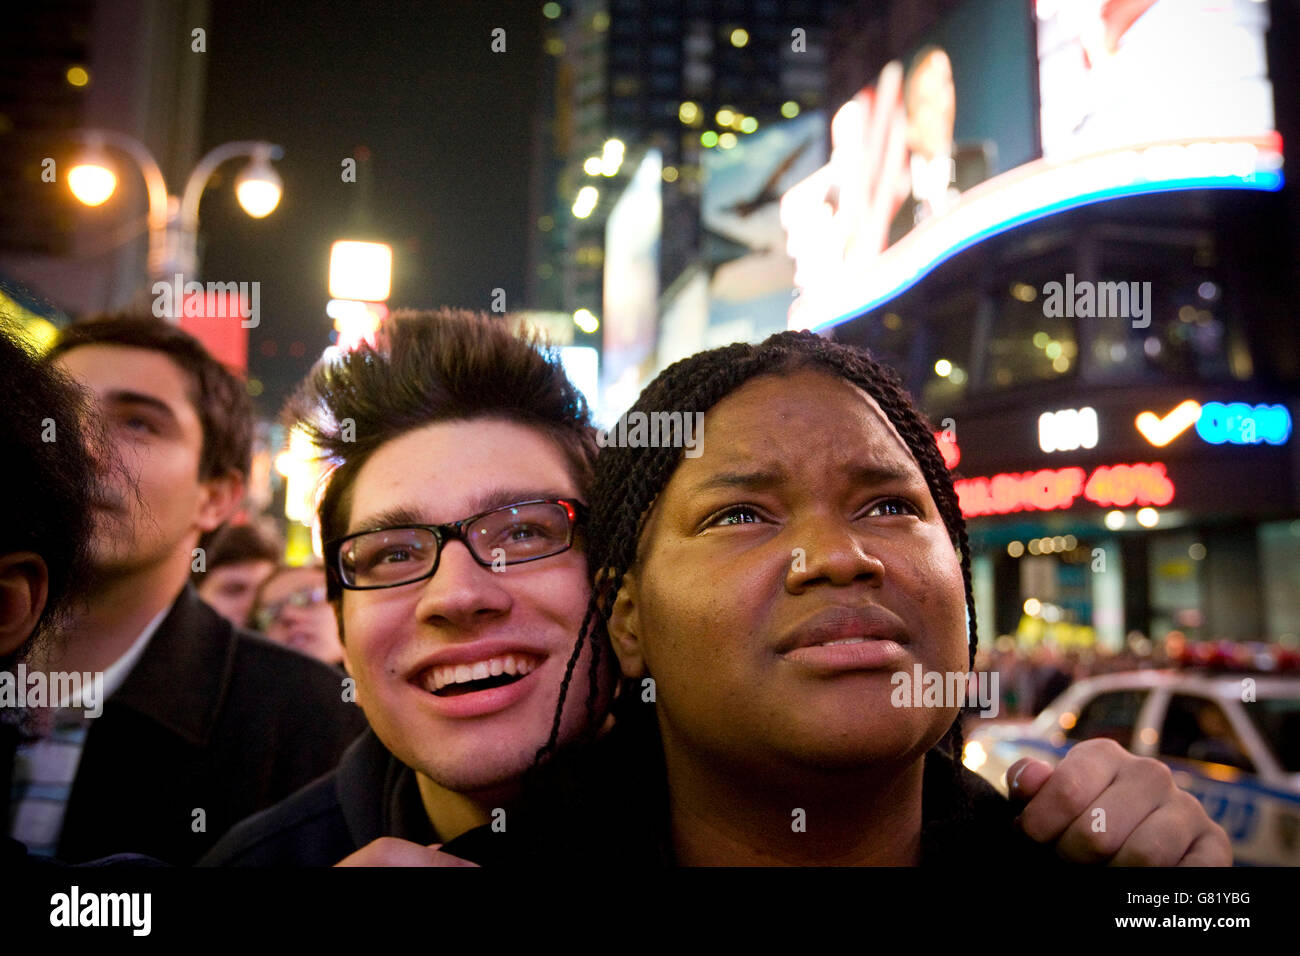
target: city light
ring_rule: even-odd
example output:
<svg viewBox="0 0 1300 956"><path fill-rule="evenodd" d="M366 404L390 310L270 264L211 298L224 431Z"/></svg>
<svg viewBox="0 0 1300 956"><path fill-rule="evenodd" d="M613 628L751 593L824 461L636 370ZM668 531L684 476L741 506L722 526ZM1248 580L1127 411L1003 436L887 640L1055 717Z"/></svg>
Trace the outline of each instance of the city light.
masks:
<svg viewBox="0 0 1300 956"><path fill-rule="evenodd" d="M751 116L747 116L741 119L739 126L742 133L749 134L755 132L758 128L758 123L757 119Z"/></svg>
<svg viewBox="0 0 1300 956"><path fill-rule="evenodd" d="M333 299L351 299L369 302L382 302L388 298L391 290L392 256L391 246L383 243L341 240L333 243L331 248L329 272L329 292Z"/></svg>
<svg viewBox="0 0 1300 956"><path fill-rule="evenodd" d="M969 741L964 744L963 751L963 765L972 772L977 772L987 761L987 754L980 741Z"/></svg>
<svg viewBox="0 0 1300 956"><path fill-rule="evenodd" d="M625 153L625 144L619 139L609 139L604 145L600 161L600 173L608 178L616 175L623 161Z"/></svg>
<svg viewBox="0 0 1300 956"><path fill-rule="evenodd" d="M92 207L101 205L114 193L117 181L115 174L105 165L95 162L78 164L70 169L67 176L69 187L75 197L84 204Z"/></svg>
<svg viewBox="0 0 1300 956"><path fill-rule="evenodd" d="M1042 610L1042 604L1037 598L1029 598L1024 602L1023 609L1026 614L1032 617L1039 615Z"/></svg>
<svg viewBox="0 0 1300 956"><path fill-rule="evenodd" d="M935 374L941 377L947 377L953 372L953 365L948 359L938 359L934 365Z"/></svg>
<svg viewBox="0 0 1300 956"><path fill-rule="evenodd" d="M1155 508L1145 507L1138 510L1136 514L1136 518L1139 524L1146 528L1153 528L1158 524L1159 518L1159 513Z"/></svg>
<svg viewBox="0 0 1300 956"><path fill-rule="evenodd" d="M718 144L719 138L718 134L712 130L708 130L701 134L700 140L702 145L706 148L712 148Z"/></svg>
<svg viewBox="0 0 1300 956"><path fill-rule="evenodd" d="M735 118L735 112L729 108L724 107L716 113L715 118L717 125L723 127L730 126Z"/></svg>
<svg viewBox="0 0 1300 956"><path fill-rule="evenodd" d="M723 149L731 149L737 144L738 140L735 134L729 131L721 133L718 137L718 146Z"/></svg>
<svg viewBox="0 0 1300 956"><path fill-rule="evenodd" d="M594 210L599 200L599 192L594 186L584 186L579 191L572 207L572 213L576 218L583 219L589 217Z"/></svg>
<svg viewBox="0 0 1300 956"><path fill-rule="evenodd" d="M785 118L792 119L798 116L800 112L800 108L798 103L794 101L785 101L780 108L781 115Z"/></svg>
<svg viewBox="0 0 1300 956"><path fill-rule="evenodd" d="M1125 513L1119 510L1112 510L1106 514L1104 521L1105 525L1109 530L1116 531L1123 529L1127 523L1127 519Z"/></svg>
<svg viewBox="0 0 1300 956"><path fill-rule="evenodd" d="M600 175L602 167L602 161L600 156L590 156L585 161L583 167L585 173L590 176L595 176Z"/></svg>
<svg viewBox="0 0 1300 956"><path fill-rule="evenodd" d="M269 154L260 151L240 173L235 182L235 190L238 201L247 214L255 218L263 218L271 213L277 206L282 194L282 180L270 163Z"/></svg>
<svg viewBox="0 0 1300 956"><path fill-rule="evenodd" d="M749 34L744 28L736 28L731 32L730 41L735 48L744 48L749 42Z"/></svg>
<svg viewBox="0 0 1300 956"><path fill-rule="evenodd" d="M65 75L67 82L74 87L83 87L87 85L89 81L89 75L87 70L81 66L73 66L68 68Z"/></svg>
<svg viewBox="0 0 1300 956"><path fill-rule="evenodd" d="M573 320L578 329L587 334L594 334L599 328L599 321L595 315L589 310L585 308L580 308L573 313Z"/></svg>
<svg viewBox="0 0 1300 956"><path fill-rule="evenodd" d="M542 10L543 14L547 19L554 20L559 18L562 12L560 4L556 2L548 2L543 5Z"/></svg>
<svg viewBox="0 0 1300 956"><path fill-rule="evenodd" d="M665 182L670 183L677 181L679 177L679 170L674 166L665 166L662 172L662 177Z"/></svg>
<svg viewBox="0 0 1300 956"><path fill-rule="evenodd" d="M690 101L684 101L679 108L679 118L682 123L688 125L693 125L699 120L701 113L699 106L695 103Z"/></svg>

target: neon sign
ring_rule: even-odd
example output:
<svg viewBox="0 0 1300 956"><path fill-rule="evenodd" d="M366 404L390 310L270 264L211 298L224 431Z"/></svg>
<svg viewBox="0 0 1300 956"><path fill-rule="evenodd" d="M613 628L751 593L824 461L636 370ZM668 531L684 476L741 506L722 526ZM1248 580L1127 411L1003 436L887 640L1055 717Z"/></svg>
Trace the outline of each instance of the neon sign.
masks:
<svg viewBox="0 0 1300 956"><path fill-rule="evenodd" d="M1202 406L1196 429L1201 438L1212 445L1226 443L1244 445L1265 442L1274 445L1285 444L1292 430L1291 415L1284 405L1261 405L1253 406L1243 403L1225 404L1211 401Z"/></svg>
<svg viewBox="0 0 1300 956"><path fill-rule="evenodd" d="M1098 418L1095 410L1091 406L1080 409L1068 409L1040 414L1038 421L1039 446L1046 454L1058 451L1073 451L1080 448L1091 449L1096 447L1099 439Z"/></svg>
<svg viewBox="0 0 1300 956"><path fill-rule="evenodd" d="M1101 466L1088 473L1082 468L1045 469L1022 473L1004 473L993 476L959 480L955 484L963 516L967 518L1025 511L1061 510L1071 507L1080 497L1101 507L1164 506L1173 500L1175 489L1162 462Z"/></svg>
<svg viewBox="0 0 1300 956"><path fill-rule="evenodd" d="M1183 402L1162 418L1149 411L1142 412L1135 420L1136 429L1155 447L1164 447L1193 425L1202 439L1208 443L1246 445L1265 443L1280 445L1287 441L1292 431L1292 420L1289 410L1284 405L1277 405L1209 402L1202 405L1190 399Z"/></svg>
<svg viewBox="0 0 1300 956"><path fill-rule="evenodd" d="M947 431L939 431L932 433L944 461L946 468L950 470L956 467L960 460L961 453L954 434Z"/></svg>

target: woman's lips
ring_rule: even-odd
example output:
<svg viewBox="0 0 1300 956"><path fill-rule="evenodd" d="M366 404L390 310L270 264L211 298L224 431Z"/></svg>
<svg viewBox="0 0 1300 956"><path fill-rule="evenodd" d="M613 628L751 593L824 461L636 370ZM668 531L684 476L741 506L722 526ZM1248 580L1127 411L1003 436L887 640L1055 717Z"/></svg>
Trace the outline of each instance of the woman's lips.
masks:
<svg viewBox="0 0 1300 956"><path fill-rule="evenodd" d="M903 646L894 640L870 638L854 638L829 643L800 646L779 655L786 660L813 670L828 672L893 669L905 667L909 660Z"/></svg>

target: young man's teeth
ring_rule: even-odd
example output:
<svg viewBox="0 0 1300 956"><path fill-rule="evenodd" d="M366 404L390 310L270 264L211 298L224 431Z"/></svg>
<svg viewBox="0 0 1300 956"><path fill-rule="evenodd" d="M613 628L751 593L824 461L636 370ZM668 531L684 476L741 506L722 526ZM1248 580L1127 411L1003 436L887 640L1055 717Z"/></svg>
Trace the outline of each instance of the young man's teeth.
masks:
<svg viewBox="0 0 1300 956"><path fill-rule="evenodd" d="M834 646L864 643L868 639L859 637L860 638L854 638L834 641L824 643L818 646Z"/></svg>
<svg viewBox="0 0 1300 956"><path fill-rule="evenodd" d="M465 683L503 674L523 676L531 672L537 666L532 658L508 654L469 664L447 665L432 668L426 678L426 689L435 692L449 685Z"/></svg>

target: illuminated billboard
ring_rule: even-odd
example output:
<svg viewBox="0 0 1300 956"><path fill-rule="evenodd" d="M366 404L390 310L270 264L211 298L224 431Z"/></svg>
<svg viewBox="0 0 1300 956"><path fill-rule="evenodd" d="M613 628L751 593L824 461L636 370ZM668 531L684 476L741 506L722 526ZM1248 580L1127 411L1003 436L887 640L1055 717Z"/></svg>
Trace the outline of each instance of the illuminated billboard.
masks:
<svg viewBox="0 0 1300 956"><path fill-rule="evenodd" d="M662 217L661 183L662 159L659 151L649 150L610 213L606 226L603 293L602 406L614 416L632 404L651 369L657 337L658 265Z"/></svg>
<svg viewBox="0 0 1300 956"><path fill-rule="evenodd" d="M738 139L734 147L709 149L702 154L703 184L700 201L703 230L702 254L708 268L708 320L706 334L696 350L739 341L757 341L785 329L794 281L795 263L787 252L779 211L780 195L825 164L825 117L814 110L791 120L768 125Z"/></svg>
<svg viewBox="0 0 1300 956"><path fill-rule="evenodd" d="M1138 0L1120 5L1088 0L1039 0L1031 21L1021 0L968 0L945 19L902 61L891 62L832 117L830 161L787 191L781 199L781 217L799 294L789 309L788 327L823 329L873 309L900 295L944 261L985 239L1037 219L1092 202L1146 193L1205 188L1280 189L1283 145L1273 126L1272 90L1267 77L1263 39L1268 24L1266 4L1249 0ZM1041 105L1036 117L1032 84L1037 72ZM1168 28L1185 15L1190 32Z"/></svg>
<svg viewBox="0 0 1300 956"><path fill-rule="evenodd" d="M1273 94L1268 74L1265 38L1269 24L1268 5L1258 0L1129 0L1125 3L1081 2L1077 0L1037 0L1036 14L1043 157L1051 161L1131 145L1204 139L1264 137L1274 130Z"/></svg>

